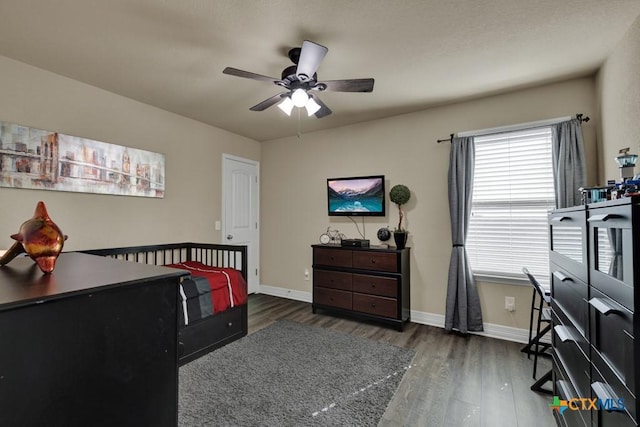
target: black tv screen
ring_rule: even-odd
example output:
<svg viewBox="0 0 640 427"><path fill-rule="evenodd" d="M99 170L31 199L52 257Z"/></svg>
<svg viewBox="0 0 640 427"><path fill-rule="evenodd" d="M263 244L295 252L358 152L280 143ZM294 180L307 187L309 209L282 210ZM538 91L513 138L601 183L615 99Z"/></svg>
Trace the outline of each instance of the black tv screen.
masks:
<svg viewBox="0 0 640 427"><path fill-rule="evenodd" d="M327 179L328 211L328 216L385 216L385 182L383 174L382 175L372 176L341 178L333 178Z"/></svg>

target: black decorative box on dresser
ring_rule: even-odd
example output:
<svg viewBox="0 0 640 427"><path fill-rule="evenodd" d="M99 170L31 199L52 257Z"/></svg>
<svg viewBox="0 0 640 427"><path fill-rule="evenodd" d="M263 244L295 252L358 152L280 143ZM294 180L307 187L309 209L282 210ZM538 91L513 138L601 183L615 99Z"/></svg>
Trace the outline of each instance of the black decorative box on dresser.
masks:
<svg viewBox="0 0 640 427"><path fill-rule="evenodd" d="M120 261L79 253L64 253L59 256L54 272L44 276L30 258L24 257L16 259L0 270L0 426L176 426L178 411L177 319L176 302L180 278L187 273L174 269Z"/></svg>
<svg viewBox="0 0 640 427"><path fill-rule="evenodd" d="M344 247L336 245L313 245L313 301L312 308L314 313L319 309L345 314L362 319L378 321L391 325L402 331L405 323L410 320L410 275L409 248L401 249L372 247L366 248Z"/></svg>
<svg viewBox="0 0 640 427"><path fill-rule="evenodd" d="M638 403L636 399L636 390L640 350L634 340L637 319L634 314L635 301L640 295L635 289L640 283L635 273L640 255L640 198L632 197L589 205L585 207L553 211L550 215L552 300L554 316L553 340L554 350L554 392L562 399L582 398L591 399L587 409L563 411L562 415L554 411L560 425L619 426L638 426ZM584 216L581 244L584 251L580 261L558 255L556 248L563 235L560 224L566 220L555 219L563 216L575 218L575 223L579 224L578 214ZM571 270L581 265L583 270ZM568 238L575 243L576 238Z"/></svg>

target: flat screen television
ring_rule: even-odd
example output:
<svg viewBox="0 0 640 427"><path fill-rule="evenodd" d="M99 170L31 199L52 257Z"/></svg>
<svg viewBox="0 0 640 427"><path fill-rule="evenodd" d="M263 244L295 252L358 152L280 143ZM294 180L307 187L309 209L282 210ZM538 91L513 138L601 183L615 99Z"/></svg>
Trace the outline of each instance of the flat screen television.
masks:
<svg viewBox="0 0 640 427"><path fill-rule="evenodd" d="M327 178L328 216L385 216L385 180L383 175L371 176L340 178Z"/></svg>

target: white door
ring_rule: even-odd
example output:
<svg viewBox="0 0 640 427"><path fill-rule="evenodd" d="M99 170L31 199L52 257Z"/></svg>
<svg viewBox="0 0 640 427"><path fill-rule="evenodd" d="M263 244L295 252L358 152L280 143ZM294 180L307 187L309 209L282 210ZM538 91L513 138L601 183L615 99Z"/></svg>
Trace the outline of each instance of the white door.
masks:
<svg viewBox="0 0 640 427"><path fill-rule="evenodd" d="M223 225L222 229L223 243L247 246L248 270L247 280L249 293L255 293L259 291L259 278L258 274L259 262L259 224L258 219L259 191L258 172L259 166L258 162L229 155L223 153Z"/></svg>

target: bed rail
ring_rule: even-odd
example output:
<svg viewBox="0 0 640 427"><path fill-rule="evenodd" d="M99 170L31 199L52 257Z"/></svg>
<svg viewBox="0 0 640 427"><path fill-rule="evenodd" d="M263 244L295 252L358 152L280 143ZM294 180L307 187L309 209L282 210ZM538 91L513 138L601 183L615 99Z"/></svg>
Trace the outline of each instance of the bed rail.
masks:
<svg viewBox="0 0 640 427"><path fill-rule="evenodd" d="M110 257L116 259L152 265L158 265L175 264L188 261L197 261L209 266L232 268L240 270L243 277L247 281L247 246L186 242L182 243L137 246L88 250L78 251L87 254Z"/></svg>

